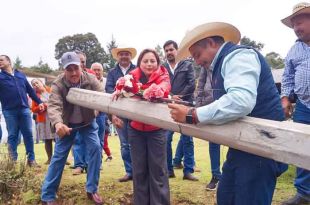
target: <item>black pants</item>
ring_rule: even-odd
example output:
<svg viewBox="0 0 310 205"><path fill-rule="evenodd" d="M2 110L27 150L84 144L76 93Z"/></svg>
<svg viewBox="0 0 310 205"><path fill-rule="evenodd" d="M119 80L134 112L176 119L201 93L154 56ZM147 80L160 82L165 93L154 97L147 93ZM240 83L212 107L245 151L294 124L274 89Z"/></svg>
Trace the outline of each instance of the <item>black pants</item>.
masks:
<svg viewBox="0 0 310 205"><path fill-rule="evenodd" d="M170 198L169 183L167 169L167 162L166 144L166 140L165 131L161 129L156 131L146 132L142 132L134 129L129 126L129 133L128 131L129 142L131 146L131 152L133 172L134 203L136 205L170 205Z"/></svg>

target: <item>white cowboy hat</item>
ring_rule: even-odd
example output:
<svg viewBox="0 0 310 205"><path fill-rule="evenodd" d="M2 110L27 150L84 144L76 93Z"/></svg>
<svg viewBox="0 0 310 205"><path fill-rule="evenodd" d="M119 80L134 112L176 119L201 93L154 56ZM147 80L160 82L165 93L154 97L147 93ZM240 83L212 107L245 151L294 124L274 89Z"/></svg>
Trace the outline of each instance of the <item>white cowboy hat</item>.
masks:
<svg viewBox="0 0 310 205"><path fill-rule="evenodd" d="M310 14L310 3L304 2L303 2L296 4L293 8L292 13L291 15L281 20L282 22L282 23L291 28L293 27L291 21L292 18L298 15L303 14Z"/></svg>
<svg viewBox="0 0 310 205"><path fill-rule="evenodd" d="M118 60L118 53L123 51L124 52L128 52L132 55L131 56L132 59L136 56L137 52L135 48L129 47L122 47L120 48L114 48L111 50L112 56L115 60Z"/></svg>
<svg viewBox="0 0 310 205"><path fill-rule="evenodd" d="M231 41L232 42L236 44L240 41L241 36L240 32L237 28L230 24L222 22L213 22L209 23L206 23L198 26L191 30L192 31L187 32L185 36L181 42L178 50L177 59L180 60L190 56L189 48L195 43L205 38L213 36L220 36L224 38L225 42Z"/></svg>

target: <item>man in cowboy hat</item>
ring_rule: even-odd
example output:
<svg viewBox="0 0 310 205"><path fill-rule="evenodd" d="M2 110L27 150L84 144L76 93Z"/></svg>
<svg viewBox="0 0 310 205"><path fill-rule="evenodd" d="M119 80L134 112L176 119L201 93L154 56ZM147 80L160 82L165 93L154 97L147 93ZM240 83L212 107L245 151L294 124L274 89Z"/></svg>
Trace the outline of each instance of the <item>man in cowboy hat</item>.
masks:
<svg viewBox="0 0 310 205"><path fill-rule="evenodd" d="M190 108L183 105L173 104L167 104L171 110L171 117L177 122L197 124L222 124L239 118L245 116L249 116L280 121L284 119L284 113L281 104L280 98L272 77L270 68L261 54L257 51L249 47L236 45L240 39L240 34L239 30L230 24L219 22L214 22L201 25L188 32L182 41L180 45L178 56L179 59L185 58L191 55L197 64L212 72L211 86L212 86L214 102L204 106L196 108ZM223 172L218 186L217 195L217 205L233 204L244 205L264 205L271 204L277 178L283 171L287 169L287 165L277 166L281 164L272 160L242 151L230 148L227 154L227 159L223 167Z"/></svg>
<svg viewBox="0 0 310 205"><path fill-rule="evenodd" d="M48 103L48 115L52 125L52 127L56 132L60 139L56 141L54 153L43 183L41 196L42 204L47 205L56 205L56 193L60 184L61 178L66 161L72 145L78 132L83 141L85 141L87 152L89 156L86 186L87 197L97 205L103 204L103 201L98 193L97 194L100 174L101 158L101 150L98 134L98 126L95 120L95 111L91 109L86 108L71 104L66 99L67 94L71 88L78 88L97 91L103 91L103 88L95 76L86 72L82 72L79 56L74 52L65 52L61 58L61 62L64 68L64 73L59 75L52 85L52 91Z"/></svg>
<svg viewBox="0 0 310 205"><path fill-rule="evenodd" d="M135 48L127 47L123 47L121 48L113 48L111 52L112 52L112 56L117 62L116 66L108 72L105 89L107 93L113 93L117 80L127 74L136 67L131 61L135 57L137 52ZM130 150L130 146L128 140L128 119L122 118L117 117L116 115L112 115L112 122L116 127L117 132L120 140L121 152L122 157L126 173L125 176L119 179L119 182L126 182L132 179L132 168Z"/></svg>
<svg viewBox="0 0 310 205"><path fill-rule="evenodd" d="M282 20L282 23L293 29L298 39L289 51L285 60L285 68L282 81L281 97L284 110L287 117L291 117L292 105L290 96L296 96L297 100L293 117L293 121L299 123L310 124L310 71L309 73L310 65L310 3L300 3L294 6L292 14ZM282 203L284 205L310 204L310 171L300 168L296 168L296 178L294 184L297 190L297 194L292 198Z"/></svg>

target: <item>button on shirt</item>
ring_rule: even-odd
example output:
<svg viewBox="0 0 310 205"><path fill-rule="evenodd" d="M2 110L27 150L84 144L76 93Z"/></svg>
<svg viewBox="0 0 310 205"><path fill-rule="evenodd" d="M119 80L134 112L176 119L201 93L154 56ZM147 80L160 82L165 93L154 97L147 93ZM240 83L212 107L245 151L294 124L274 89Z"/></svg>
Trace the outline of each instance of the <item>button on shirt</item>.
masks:
<svg viewBox="0 0 310 205"><path fill-rule="evenodd" d="M281 97L285 96L289 96L292 90L297 95L300 102L310 109L310 46L303 42L297 41L290 50L287 55L285 61L285 69L283 74L282 83L281 93Z"/></svg>
<svg viewBox="0 0 310 205"><path fill-rule="evenodd" d="M246 49L240 48L230 53L224 58L221 70L221 74L224 80L224 86L226 93L219 99L208 105L197 108L197 112L198 120L203 124L222 124L239 118L248 115L253 109L255 107L257 95L257 90L259 82L259 78L261 71L261 65L257 53L252 49ZM218 56L225 44L223 44L217 53L211 64L210 69L212 71L218 59Z"/></svg>

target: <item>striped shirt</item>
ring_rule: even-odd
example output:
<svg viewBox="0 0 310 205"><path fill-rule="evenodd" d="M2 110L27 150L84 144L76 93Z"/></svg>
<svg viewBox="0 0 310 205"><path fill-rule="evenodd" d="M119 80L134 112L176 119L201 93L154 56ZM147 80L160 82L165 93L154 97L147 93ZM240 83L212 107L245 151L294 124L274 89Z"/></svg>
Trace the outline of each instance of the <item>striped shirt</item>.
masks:
<svg viewBox="0 0 310 205"><path fill-rule="evenodd" d="M289 51L286 57L285 62L285 69L283 74L282 83L281 93L281 97L285 96L289 96L292 91L296 94L300 102L310 109L310 47L305 43L301 41L296 41L296 42Z"/></svg>

